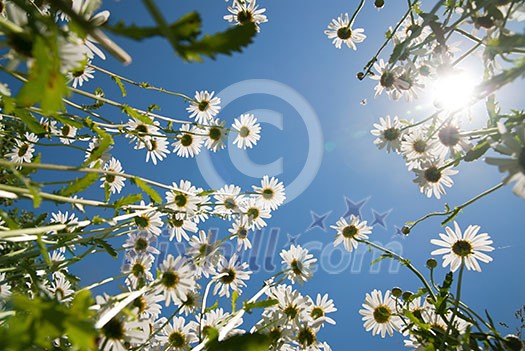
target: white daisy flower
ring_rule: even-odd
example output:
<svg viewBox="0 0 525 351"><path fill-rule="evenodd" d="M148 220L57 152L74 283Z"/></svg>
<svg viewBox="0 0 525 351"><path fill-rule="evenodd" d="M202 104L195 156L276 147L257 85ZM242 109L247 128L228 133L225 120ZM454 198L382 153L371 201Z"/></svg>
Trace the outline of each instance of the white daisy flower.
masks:
<svg viewBox="0 0 525 351"><path fill-rule="evenodd" d="M190 219L186 218L185 214L179 213L172 213L168 221L168 226L170 234L169 240L172 241L175 236L177 242L181 242L183 237L187 241L191 240L186 232L187 231L194 233L196 233L198 229L197 224Z"/></svg>
<svg viewBox="0 0 525 351"><path fill-rule="evenodd" d="M392 151L398 152L400 150L402 137L404 134L401 130L403 126L396 115L392 120L388 114L385 118L381 117L380 119L380 123L374 123L375 129L371 131L371 134L377 137L374 141L374 144L380 149L386 148L386 150L389 154Z"/></svg>
<svg viewBox="0 0 525 351"><path fill-rule="evenodd" d="M482 252L490 252L495 249L491 246L492 241L487 233L478 234L480 227L476 225L469 225L463 234L458 224L454 221L454 229L446 227L446 234L439 233L441 240L436 239L432 239L430 243L443 247L432 251L431 255L444 255L443 268L449 265L452 272L456 271L463 262L468 270L474 270L480 272L481 269L477 260L486 263L491 262L492 258Z"/></svg>
<svg viewBox="0 0 525 351"><path fill-rule="evenodd" d="M42 127L45 131L46 134L51 135L56 135L58 131L58 129L56 125L58 123L54 120L51 120L47 118L43 117L42 117L39 122Z"/></svg>
<svg viewBox="0 0 525 351"><path fill-rule="evenodd" d="M77 131L77 128L69 125L65 124L57 132L58 136L60 137L59 139L62 144L68 145L74 142L75 140L76 135Z"/></svg>
<svg viewBox="0 0 525 351"><path fill-rule="evenodd" d="M380 334L384 338L387 332L392 337L394 330L399 331L402 325L402 321L399 317L395 315L396 306L395 299L390 294L390 290L387 290L383 296L382 292L375 289L370 294L366 294L365 302L362 304L363 308L358 312L363 316L364 326L366 331L372 330L372 335Z"/></svg>
<svg viewBox="0 0 525 351"><path fill-rule="evenodd" d="M400 150L406 161L407 166L409 171L415 168L420 168L423 161L424 162L436 158L437 142L435 138L429 138L425 129L415 127L417 128L411 128L410 132L405 134L401 143Z"/></svg>
<svg viewBox="0 0 525 351"><path fill-rule="evenodd" d="M251 148L256 145L260 138L260 134L261 128L259 123L257 123L257 120L253 114L241 114L239 119L235 119L232 125L232 129L238 133L232 144L239 146L237 147L241 149Z"/></svg>
<svg viewBox="0 0 525 351"><path fill-rule="evenodd" d="M186 109L190 114L190 118L195 118L196 123L201 124L206 124L210 120L217 115L221 108L220 105L221 100L217 97L214 97L214 92L209 93L208 91L196 91L194 99L190 102L190 106Z"/></svg>
<svg viewBox="0 0 525 351"><path fill-rule="evenodd" d="M160 136L159 125L159 121L153 121L153 124L147 124L138 120L133 118L128 120L125 127L127 131L125 137L131 139L130 142L136 141L134 148L137 149L142 149L146 147L148 142L152 136Z"/></svg>
<svg viewBox="0 0 525 351"><path fill-rule="evenodd" d="M202 275L207 278L212 274L216 274L216 268L221 256L219 251L220 245L216 242L210 244L210 237L204 230L200 230L197 236L192 236L189 242L190 247L187 250L187 254L191 259L192 264L194 264L194 273L196 277L201 277Z"/></svg>
<svg viewBox="0 0 525 351"><path fill-rule="evenodd" d="M323 344L318 340L317 335L319 328L315 323L315 321L310 320L306 320L306 322L303 322L297 331L295 337L295 341L299 346L299 350L317 351L321 351Z"/></svg>
<svg viewBox="0 0 525 351"><path fill-rule="evenodd" d="M239 212L239 204L244 200L244 196L240 194L241 188L237 186L233 185L226 185L212 194L215 199L215 204L214 213L223 216L227 216L227 218L230 218L232 214Z"/></svg>
<svg viewBox="0 0 525 351"><path fill-rule="evenodd" d="M490 157L485 158L487 163L498 166L499 172L508 172L508 175L504 179L505 185L514 182L513 192L517 195L525 199L525 127L517 127L515 135L508 133L502 134L502 143L493 146L495 150L504 155L510 156L510 158Z"/></svg>
<svg viewBox="0 0 525 351"><path fill-rule="evenodd" d="M126 263L121 267L121 271L123 274L127 274L126 283L129 286L134 289L138 289L150 282L154 280L151 270L153 263L155 259L154 256L148 253L142 253L138 254L133 251L128 251L125 256Z"/></svg>
<svg viewBox="0 0 525 351"><path fill-rule="evenodd" d="M231 257L229 261L222 255L217 266L217 274L215 275L216 283L212 293L215 295L230 297L230 289L237 292L240 296L242 292L241 288L246 286L245 280L249 280L251 272L248 268L248 264L245 262L239 262L238 257L235 253Z"/></svg>
<svg viewBox="0 0 525 351"><path fill-rule="evenodd" d="M100 178L102 182L100 187L103 188L107 185L109 186L109 191L111 194L120 193L124 185L125 177L109 174L107 174ZM123 169L121 163L116 158L112 157L109 162L104 165L103 170L110 172L119 173L123 173Z"/></svg>
<svg viewBox="0 0 525 351"><path fill-rule="evenodd" d="M181 134L177 140L177 141L172 144L174 148L173 152L176 152L179 157L183 157L187 158L192 157L200 153L203 141L203 136L198 134L202 134L202 130L196 127L191 127L187 123L180 128Z"/></svg>
<svg viewBox="0 0 525 351"><path fill-rule="evenodd" d="M206 148L207 148L213 152L225 148L225 141L227 136L226 131L224 127L225 121L220 122L219 118L215 119L211 118L207 125L202 127L205 135L204 139Z"/></svg>
<svg viewBox="0 0 525 351"><path fill-rule="evenodd" d="M146 158L146 164L151 159L154 165L156 165L158 161L162 161L170 152L168 148L168 143L166 138L160 137L151 137L146 141L145 146L147 151Z"/></svg>
<svg viewBox="0 0 525 351"><path fill-rule="evenodd" d="M34 148L34 144L38 142L38 138L35 134L26 132L24 135L24 140L20 140L19 138L15 139L16 145L13 147L11 152L6 154L6 155L12 162L17 163L31 163L35 149Z"/></svg>
<svg viewBox="0 0 525 351"><path fill-rule="evenodd" d="M223 308L218 308L207 312L203 315L200 321L201 328L203 335L207 335L207 331L211 328L220 329L226 326L226 324L231 320L231 314L227 312L224 312ZM232 336L242 334L245 332L241 329L236 329L243 324L243 318L238 318L233 325L231 330L227 333L225 337L226 339Z"/></svg>
<svg viewBox="0 0 525 351"><path fill-rule="evenodd" d="M251 248L252 245L248 237L249 230L248 219L245 217L239 217L233 224L231 228L227 230L232 234L231 240L237 238L237 250L239 251L242 249L246 250Z"/></svg>
<svg viewBox="0 0 525 351"><path fill-rule="evenodd" d="M66 279L65 275L59 272L55 272L53 275L53 281L49 287L49 291L55 296L58 301L63 302L69 302L73 300L73 296L75 292L72 288L71 283Z"/></svg>
<svg viewBox="0 0 525 351"><path fill-rule="evenodd" d="M66 76L69 82L73 82L72 83L73 88L82 87L83 83L87 82L94 77L95 70L88 65L92 62L88 61L87 60L87 64L83 64L78 67L71 70L67 72Z"/></svg>
<svg viewBox="0 0 525 351"><path fill-rule="evenodd" d="M50 223L61 224L67 224L68 226L58 232L54 231L50 233L55 235L59 233L61 234L68 233L73 233L78 227L77 223L79 223L78 219L74 213L69 214L68 211L63 212L59 211L56 213L51 213L51 217ZM71 250L75 250L75 244L68 243L74 238L70 236L67 239L67 244L58 248L59 253L63 253L66 251L66 247ZM56 238L60 239L65 236L61 235ZM78 235L75 237L79 237Z"/></svg>
<svg viewBox="0 0 525 351"><path fill-rule="evenodd" d="M162 306L156 302L163 300L162 296L157 294L154 292L147 292L134 299L130 304L128 308L134 311L139 319L148 319L153 320L157 319L161 312Z"/></svg>
<svg viewBox="0 0 525 351"><path fill-rule="evenodd" d="M156 236L160 235L162 231L163 222L161 218L161 214L157 211L152 208L152 211L147 212L143 213L144 209L137 210L142 214L133 217L134 221L139 231L144 231ZM143 207L149 208L153 206L150 204L146 206L145 202L141 201L139 205L142 209Z"/></svg>
<svg viewBox="0 0 525 351"><path fill-rule="evenodd" d="M241 211L248 221L250 229L260 229L266 226L268 224L263 220L266 219L271 218L270 209L263 206L258 199L254 197L250 197L241 202L239 206Z"/></svg>
<svg viewBox="0 0 525 351"><path fill-rule="evenodd" d="M190 315L188 314L197 315L197 311L201 311L202 307L202 298L200 294L199 294L197 290L193 290L195 291L187 291L186 294L185 298L183 300L184 304L181 308L181 312L185 314L185 316L186 316Z"/></svg>
<svg viewBox="0 0 525 351"><path fill-rule="evenodd" d="M182 303L188 292L194 290L195 286L194 273L190 266L184 258L180 256L175 258L170 253L167 258L159 265L159 277L157 277L159 284L157 290L158 292L163 294L166 301L166 306L169 306L171 301L178 305Z"/></svg>
<svg viewBox="0 0 525 351"><path fill-rule="evenodd" d="M168 323L155 337L163 346L162 350L185 351L191 349L190 345L198 341L196 332L198 325L195 321L190 321L187 325L184 317L174 317L172 323Z"/></svg>
<svg viewBox="0 0 525 351"><path fill-rule="evenodd" d="M413 168L416 175L414 182L418 184L420 191L430 198L433 194L438 199L440 199L442 195L446 194L445 186L450 188L454 183L450 176L457 174L459 172L450 168L441 169L445 165L444 161L437 159L423 162L419 168Z"/></svg>
<svg viewBox="0 0 525 351"><path fill-rule="evenodd" d="M390 68L386 62L382 58L377 62L373 66L377 73L369 77L374 80L378 80L378 84L374 88L375 92L375 96L379 96L385 90L389 96L399 87L398 83L404 84L404 81L399 82L398 79L403 73L403 67L397 66Z"/></svg>
<svg viewBox="0 0 525 351"><path fill-rule="evenodd" d="M336 48L340 49L342 44L346 44L350 48L356 50L357 48L355 44L363 42L366 38L366 35L364 35L364 29L361 28L357 29L351 29L353 23L350 23L348 13L344 13L344 17L342 13L337 19L332 19L332 22L328 26L329 29L324 31L329 39L333 39L332 44L334 44Z"/></svg>
<svg viewBox="0 0 525 351"><path fill-rule="evenodd" d="M460 130L454 122L450 122L439 130L438 135L439 142L439 146L436 150L436 153L444 160L447 156L452 159L456 158L459 155L463 155L471 149L472 145L466 136L462 136Z"/></svg>
<svg viewBox="0 0 525 351"><path fill-rule="evenodd" d="M334 247L339 245L340 243L344 243L345 249L350 252L357 248L358 242L357 240L367 240L369 235L366 235L371 233L372 227L367 225L367 221L361 221L357 216L351 215L348 223L345 218L342 217L337 221L335 226L330 227L337 230L337 234L336 238L334 242Z"/></svg>
<svg viewBox="0 0 525 351"><path fill-rule="evenodd" d="M313 273L314 263L318 260L306 249L304 249L300 246L291 245L290 250L282 250L280 254L282 261L281 263L285 266L284 270L292 283L298 282L302 284L313 277Z"/></svg>
<svg viewBox="0 0 525 351"><path fill-rule="evenodd" d="M296 290L295 290L289 285L280 284L278 286L268 289L267 293L268 297L279 302L267 309L270 311L274 311L279 312L280 315L285 317L288 322L292 322L306 319L308 318L308 314L307 310L309 306L308 300Z"/></svg>
<svg viewBox="0 0 525 351"><path fill-rule="evenodd" d="M286 198L285 195L285 189L283 183L278 181L278 179L274 177L270 179L266 174L261 181L261 187L252 186L254 190L257 195L259 200L263 205L264 208L268 208L272 210L276 210L279 206L283 204Z"/></svg>
<svg viewBox="0 0 525 351"><path fill-rule="evenodd" d="M159 250L153 246L153 242L156 241L157 237L151 233L147 231L136 231L128 234L128 238L123 245L123 248L127 250L133 250L135 253L140 254L150 253L153 254L160 254Z"/></svg>
<svg viewBox="0 0 525 351"><path fill-rule="evenodd" d="M115 316L102 327L100 331L99 346L99 351L127 351L131 347L137 346L145 342L149 334L149 324L145 321L130 320L128 316Z"/></svg>
<svg viewBox="0 0 525 351"><path fill-rule="evenodd" d="M400 75L396 79L394 83L395 89L391 90L390 97L394 100L398 100L404 96L406 101L409 102L414 100L418 98L418 92L424 88L423 84L419 83L418 79L419 75L418 71L412 62L407 62L402 69Z"/></svg>
<svg viewBox="0 0 525 351"><path fill-rule="evenodd" d="M293 341L295 326L291 326L288 322L278 310L270 310L266 309L263 313L262 317L251 330L251 332L261 332L270 336L271 338L271 344L275 347L270 350L288 351L292 351L296 349L294 348L281 347L284 343Z"/></svg>
<svg viewBox="0 0 525 351"><path fill-rule="evenodd" d="M197 205L199 201L198 197L195 195L198 193L196 187L192 185L190 181L180 180L180 186L175 183L172 184L173 189L165 193L166 195L166 207L178 212L179 213L186 214L190 216L193 216L197 210Z"/></svg>
<svg viewBox="0 0 525 351"><path fill-rule="evenodd" d="M322 326L325 322L334 325L336 324L335 320L331 318L326 316L326 314L337 311L334 304L332 299L329 299L328 294L320 295L322 294L317 294L315 303L310 297L308 297L309 301L307 311L310 316L313 320L322 319Z"/></svg>
<svg viewBox="0 0 525 351"><path fill-rule="evenodd" d="M11 294L11 285L7 282L6 278L5 273L0 273L0 304L9 298Z"/></svg>
<svg viewBox="0 0 525 351"><path fill-rule="evenodd" d="M228 7L229 14L224 16L223 18L230 23L234 22L237 25L243 25L247 23L254 23L256 27L257 31L260 31L259 24L267 22L267 16L263 13L267 10L264 8L259 9L257 3L256 5L256 0L250 0L240 1L234 0L233 5Z"/></svg>
<svg viewBox="0 0 525 351"><path fill-rule="evenodd" d="M109 146L102 154L99 158L92 161L89 165L90 168L94 168L97 164L98 162L98 168L103 167L103 165L110 161L111 155L109 152L112 148L112 146ZM91 156L93 152L97 151L100 145L100 141L98 138L94 138L89 144L87 149L86 152L84 161L86 162Z"/></svg>

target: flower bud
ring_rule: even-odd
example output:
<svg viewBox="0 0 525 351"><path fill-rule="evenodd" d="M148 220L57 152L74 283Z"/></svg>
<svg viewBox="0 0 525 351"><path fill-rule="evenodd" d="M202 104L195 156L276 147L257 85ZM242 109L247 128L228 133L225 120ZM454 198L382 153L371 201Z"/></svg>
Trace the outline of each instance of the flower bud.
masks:
<svg viewBox="0 0 525 351"><path fill-rule="evenodd" d="M401 297L402 293L402 290L400 288L396 287L395 286L392 290L392 295L397 298Z"/></svg>
<svg viewBox="0 0 525 351"><path fill-rule="evenodd" d="M510 334L506 336L505 335L504 341L506 348L507 349L513 351L522 351L524 346L522 341L515 335Z"/></svg>
<svg viewBox="0 0 525 351"><path fill-rule="evenodd" d="M407 226L403 226L401 230L401 231L404 235L408 235L410 233L411 229L411 228Z"/></svg>
<svg viewBox="0 0 525 351"><path fill-rule="evenodd" d="M413 294L413 293L409 291L405 291L404 293L403 291L402 297L404 301L408 301Z"/></svg>
<svg viewBox="0 0 525 351"><path fill-rule="evenodd" d="M433 269L437 267L437 261L435 259L431 258L432 259L428 259L426 263L427 268L432 269Z"/></svg>
<svg viewBox="0 0 525 351"><path fill-rule="evenodd" d="M379 9L383 7L384 5L384 0L375 0L374 3L375 7Z"/></svg>
<svg viewBox="0 0 525 351"><path fill-rule="evenodd" d="M357 79L362 80L365 78L365 74L362 72L358 72L356 76L357 76Z"/></svg>

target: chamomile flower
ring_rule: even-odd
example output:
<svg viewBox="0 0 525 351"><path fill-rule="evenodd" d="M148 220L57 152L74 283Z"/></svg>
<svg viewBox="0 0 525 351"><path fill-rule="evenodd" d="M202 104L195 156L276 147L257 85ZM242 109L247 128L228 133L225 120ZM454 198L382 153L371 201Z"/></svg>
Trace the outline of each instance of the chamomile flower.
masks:
<svg viewBox="0 0 525 351"><path fill-rule="evenodd" d="M99 168L103 167L105 163L109 161L112 155L108 152L113 148L109 145L103 153L96 158L91 160L89 167L93 168L98 165L98 169ZM90 141L87 149L85 157L85 162L91 158L93 153L99 149L101 142L98 138L94 138L94 139Z"/></svg>
<svg viewBox="0 0 525 351"><path fill-rule="evenodd" d="M304 249L300 246L291 245L290 249L281 251L280 255L282 259L282 263L285 267L285 272L292 283L298 282L302 284L313 277L313 270L314 264L317 260L308 250Z"/></svg>
<svg viewBox="0 0 525 351"><path fill-rule="evenodd" d="M257 198L252 197L246 199L239 205L240 209L243 214L247 219L251 229L255 228L260 229L266 226L268 224L263 220L266 219L271 218L271 216L269 208L265 208Z"/></svg>
<svg viewBox="0 0 525 351"><path fill-rule="evenodd" d="M99 350L104 351L127 351L131 347L137 346L145 341L149 334L149 324L143 321L131 320L129 316L117 315L110 320L103 326L101 328L99 342Z"/></svg>
<svg viewBox="0 0 525 351"><path fill-rule="evenodd" d="M174 148L173 152L176 152L178 156L187 158L192 157L200 153L203 141L202 130L196 127L191 127L187 123L180 128L181 134L177 140L177 141L172 144Z"/></svg>
<svg viewBox="0 0 525 351"><path fill-rule="evenodd" d="M196 315L196 311L200 311L202 307L202 296L198 293L197 289L192 291L187 291L185 297L184 296L183 301L184 305L181 308L181 312L185 314L186 316L190 314L195 315ZM196 288L198 288L198 285L196 285Z"/></svg>
<svg viewBox="0 0 525 351"><path fill-rule="evenodd" d="M480 227L476 225L469 225L463 234L458 224L454 221L454 229L447 227L445 228L446 234L439 233L441 240L436 239L432 239L431 243L443 248L432 251L432 255L444 255L443 268L449 265L452 272L456 271L463 262L468 270L482 271L477 260L486 263L491 262L492 258L482 252L490 252L495 249L491 246L492 241L487 233L478 234Z"/></svg>
<svg viewBox="0 0 525 351"><path fill-rule="evenodd" d="M241 188L237 186L233 185L226 185L212 194L215 199L215 204L214 213L224 216L231 217L231 215L239 211L239 203L243 201L244 195L240 195Z"/></svg>
<svg viewBox="0 0 525 351"><path fill-rule="evenodd" d="M211 118L207 125L202 127L205 135L204 137L205 145L210 151L215 152L225 147L225 141L227 136L226 131L224 127L225 121L220 121L219 119L215 119Z"/></svg>
<svg viewBox="0 0 525 351"><path fill-rule="evenodd" d="M256 145L260 137L260 133L261 129L260 125L257 120L253 114L241 114L239 119L235 119L232 125L232 129L238 133L232 144L239 146L237 147L241 149L251 148Z"/></svg>
<svg viewBox="0 0 525 351"><path fill-rule="evenodd" d="M257 31L260 31L259 24L267 22L267 16L263 13L267 10L264 8L259 9L257 3L256 5L256 0L247 0L243 1L234 1L232 6L227 7L230 14L224 16L223 18L230 23L234 22L237 25L243 25L249 23L254 23L256 27Z"/></svg>
<svg viewBox="0 0 525 351"><path fill-rule="evenodd" d="M420 167L422 162L434 159L436 156L437 141L433 138L429 138L426 131L421 128L412 128L410 132L405 134L402 142L401 143L400 151L405 158L408 169L409 170Z"/></svg>
<svg viewBox="0 0 525 351"><path fill-rule="evenodd" d="M414 182L418 184L420 191L430 198L433 194L438 199L440 199L442 195L446 194L445 187L452 187L453 183L454 183L450 176L457 174L459 172L450 168L441 169L445 164L443 160L437 159L423 162L420 167L414 169L416 176Z"/></svg>
<svg viewBox="0 0 525 351"><path fill-rule="evenodd" d="M173 189L165 193L166 195L166 207L183 214L193 216L197 210L197 205L199 200L197 196L197 189L192 185L190 181L180 180L180 186L173 182L172 187Z"/></svg>
<svg viewBox="0 0 525 351"><path fill-rule="evenodd" d="M192 220L186 218L185 214L179 213L170 214L170 218L168 220L168 226L170 235L169 240L171 241L176 237L177 242L181 242L183 237L186 241L190 240L188 234L185 232L188 231L194 233L196 233L198 229L197 224Z"/></svg>
<svg viewBox="0 0 525 351"><path fill-rule="evenodd" d="M10 297L11 293L11 285L7 282L6 278L5 273L0 273L0 305Z"/></svg>
<svg viewBox="0 0 525 351"><path fill-rule="evenodd" d="M58 123L54 120L49 120L48 118L42 117L39 122L41 126L44 130L47 135L53 135L57 133L58 129L56 125Z"/></svg>
<svg viewBox="0 0 525 351"><path fill-rule="evenodd" d="M237 249L238 251L242 249L246 250L251 248L252 245L248 237L249 230L248 219L242 216L233 222L232 228L227 230L232 234L231 240L237 238Z"/></svg>
<svg viewBox="0 0 525 351"><path fill-rule="evenodd" d="M60 138L59 139L62 144L68 145L74 142L75 140L76 135L77 131L77 128L67 124L65 124L59 129L57 133Z"/></svg>
<svg viewBox="0 0 525 351"><path fill-rule="evenodd" d="M130 309L134 311L139 319L149 319L153 320L157 319L161 312L162 306L156 302L163 300L162 296L157 294L154 292L146 292L133 300L128 307Z"/></svg>
<svg viewBox="0 0 525 351"><path fill-rule="evenodd" d="M194 265L195 272L193 273L198 277L203 276L208 278L210 274L216 274L216 267L221 257L219 250L219 246L217 242L211 242L211 235L206 234L206 231L200 230L197 236L192 236L189 242L190 247L187 250L187 254L191 259L191 261Z"/></svg>
<svg viewBox="0 0 525 351"><path fill-rule="evenodd" d="M230 290L235 291L240 295L242 291L241 288L246 286L245 280L249 279L252 272L248 268L248 264L245 262L239 263L238 256L234 254L231 257L229 261L222 255L217 265L217 273L214 278L216 280L216 284L213 290L213 294L216 295L230 297Z"/></svg>
<svg viewBox="0 0 525 351"><path fill-rule="evenodd" d="M367 221L361 221L357 216L351 215L348 223L345 218L342 217L337 221L335 226L330 227L337 230L337 234L336 238L334 242L334 247L339 245L339 244L343 243L346 250L350 252L357 248L358 240L367 240L370 233L371 233L372 227L367 225Z"/></svg>
<svg viewBox="0 0 525 351"><path fill-rule="evenodd" d="M361 28L357 29L352 29L353 23L350 23L348 13L344 13L344 17L342 13L337 19L332 19L332 22L328 26L329 29L324 31L328 38L332 39L332 44L334 44L336 48L340 49L344 42L348 47L357 50L356 43L361 43L366 39L366 35L364 35L364 29Z"/></svg>
<svg viewBox="0 0 525 351"><path fill-rule="evenodd" d="M209 93L208 91L197 91L194 98L190 103L190 106L186 109L190 114L189 118L195 118L195 122L199 124L206 124L210 120L217 115L221 108L220 105L221 100L217 97L214 97L214 92Z"/></svg>
<svg viewBox="0 0 525 351"><path fill-rule="evenodd" d="M308 315L307 310L309 301L290 285L279 284L278 286L270 288L267 292L268 297L279 302L268 309L268 310L277 312L289 322L298 321L307 318Z"/></svg>
<svg viewBox="0 0 525 351"><path fill-rule="evenodd" d="M102 181L101 188L109 187L109 192L113 194L116 193L120 193L124 185L125 178L121 176L110 174L106 174L99 179ZM123 169L121 163L116 158L112 157L109 162L104 165L103 170L110 172L117 173L123 173Z"/></svg>
<svg viewBox="0 0 525 351"><path fill-rule="evenodd" d="M151 137L160 135L159 128L159 121L153 121L153 124L148 124L134 118L127 121L125 128L127 131L126 138L130 138L132 143L134 140L136 143L134 147L136 149L141 149L147 146L146 144Z"/></svg>
<svg viewBox="0 0 525 351"><path fill-rule="evenodd" d="M122 273L127 274L126 284L134 289L137 289L154 280L151 270L154 260L154 256L148 253L142 253L138 254L133 251L128 251L125 257L126 262L121 268Z"/></svg>
<svg viewBox="0 0 525 351"><path fill-rule="evenodd" d="M439 142L436 152L444 160L447 156L452 159L459 155L463 155L472 148L472 144L468 141L468 137L462 135L459 127L452 122L450 122L439 130L438 135Z"/></svg>
<svg viewBox="0 0 525 351"><path fill-rule="evenodd" d="M23 140L19 138L15 139L16 145L13 147L11 152L6 154L6 155L12 162L17 163L31 163L35 149L34 148L34 144L38 142L38 138L35 134L26 132L24 135Z"/></svg>
<svg viewBox="0 0 525 351"><path fill-rule="evenodd" d="M514 182L513 192L517 195L525 199L525 127L518 127L516 130L516 135L506 133L502 135L502 143L495 145L494 149L500 153L509 156L509 158L491 157L486 158L486 163L498 166L500 172L508 172L508 175L503 179L506 184Z"/></svg>
<svg viewBox="0 0 525 351"><path fill-rule="evenodd" d="M380 123L374 123L375 129L371 131L371 134L377 137L374 141L374 144L380 149L386 148L386 150L389 154L392 151L399 152L401 145L401 141L403 134L402 130L402 125L397 116L392 119L388 114L385 118L381 117L380 119Z"/></svg>
<svg viewBox="0 0 525 351"><path fill-rule="evenodd" d="M157 237L151 233L147 231L136 231L128 234L128 238L123 245L123 248L127 250L133 250L135 253L140 254L150 253L153 254L158 254L161 252L151 244L156 241Z"/></svg>
<svg viewBox="0 0 525 351"><path fill-rule="evenodd" d="M168 323L155 337L163 346L164 344L163 350L186 351L190 349L190 345L198 341L198 339L195 333L199 324L191 320L187 325L184 317L174 317L172 323Z"/></svg>
<svg viewBox="0 0 525 351"><path fill-rule="evenodd" d="M175 258L170 253L167 258L159 265L159 276L156 278L160 281L157 290L158 292L163 294L166 302L166 306L169 306L171 301L180 306L188 292L194 290L195 285L194 273L184 257L178 256Z"/></svg>
<svg viewBox="0 0 525 351"><path fill-rule="evenodd" d="M320 295L322 294L317 294L315 302L308 296L309 302L307 311L310 316L313 320L322 319L322 326L325 322L334 325L336 324L335 320L327 316L325 314L337 311L334 304L332 299L329 299L328 294Z"/></svg>
<svg viewBox="0 0 525 351"><path fill-rule="evenodd" d="M204 314L200 323L202 327L203 334L207 336L207 331L211 328L219 329L223 327L228 323L231 318L231 314L227 312L224 312L223 308L218 308L207 312ZM231 330L227 333L225 337L228 338L235 335L243 334L245 332L242 330L237 328L242 325L243 320L244 319L240 318L235 320Z"/></svg>
<svg viewBox="0 0 525 351"><path fill-rule="evenodd" d="M263 204L264 208L268 208L272 210L276 210L279 206L283 204L286 198L285 195L285 189L283 183L278 181L276 177L269 178L266 174L261 181L261 187L253 186L253 188L258 197L259 201Z"/></svg>
<svg viewBox="0 0 525 351"><path fill-rule="evenodd" d="M373 65L373 66L377 73L371 76L371 79L379 81L374 89L375 91L375 96L379 96L385 90L389 96L397 89L399 84L398 79L401 75L403 70L400 66L389 67L388 63L381 59ZM400 83L403 84L403 82Z"/></svg>
<svg viewBox="0 0 525 351"><path fill-rule="evenodd" d="M63 302L68 302L73 300L73 296L75 292L72 288L71 283L66 279L65 275L57 271L53 276L53 281L50 285L49 290L55 297L58 301Z"/></svg>
<svg viewBox="0 0 525 351"><path fill-rule="evenodd" d="M82 87L83 83L89 81L89 79L93 79L95 71L89 64L92 62L88 61L88 64L83 64L67 72L66 76L69 82L73 82L72 83L73 88L77 88L77 86Z"/></svg>
<svg viewBox="0 0 525 351"><path fill-rule="evenodd" d="M144 212L144 210L142 209L137 212L141 213L133 217L133 218L138 230L147 232L153 235L158 236L162 231L161 227L163 226L163 222L161 218L161 214L157 211L152 208L152 211ZM141 208L145 207L149 209L152 205L146 205L144 201L141 201L139 205Z"/></svg>
<svg viewBox="0 0 525 351"><path fill-rule="evenodd" d="M396 306L395 305L395 299L390 294L390 290L387 290L383 296L382 292L375 289L371 293L367 293L363 307L359 312L363 317L364 325L366 331L372 330L372 335L380 334L384 338L387 333L392 337L394 330L399 331L403 322L399 317L395 315Z"/></svg>
<svg viewBox="0 0 525 351"><path fill-rule="evenodd" d="M394 100L398 100L404 96L407 102L417 99L419 90L420 91L423 89L424 85L418 82L419 73L415 65L411 62L407 62L403 67L400 75L396 79L394 83L394 89L390 91L390 97Z"/></svg>
<svg viewBox="0 0 525 351"><path fill-rule="evenodd" d="M147 151L146 158L146 164L151 158L151 160L155 166L158 161L162 161L170 152L168 148L168 143L166 138L160 137L151 137L146 141L145 146Z"/></svg>

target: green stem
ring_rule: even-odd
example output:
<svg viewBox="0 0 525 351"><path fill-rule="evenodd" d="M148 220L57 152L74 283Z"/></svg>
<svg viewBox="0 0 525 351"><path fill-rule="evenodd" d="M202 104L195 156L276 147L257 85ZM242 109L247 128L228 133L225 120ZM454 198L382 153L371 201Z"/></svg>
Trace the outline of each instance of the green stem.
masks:
<svg viewBox="0 0 525 351"><path fill-rule="evenodd" d="M361 0L359 5L358 6L358 7L352 16L349 22L348 28L351 28L358 14L364 6L365 0Z"/></svg>

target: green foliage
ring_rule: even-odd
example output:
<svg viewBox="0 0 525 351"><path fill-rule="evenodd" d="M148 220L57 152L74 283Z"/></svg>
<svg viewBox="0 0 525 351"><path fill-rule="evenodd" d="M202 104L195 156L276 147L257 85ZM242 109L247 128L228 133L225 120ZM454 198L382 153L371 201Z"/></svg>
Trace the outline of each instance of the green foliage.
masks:
<svg viewBox="0 0 525 351"><path fill-rule="evenodd" d="M148 185L141 179L138 177L132 177L131 182L140 188L150 197L151 201L158 204L162 203L162 199L160 195L152 188Z"/></svg>
<svg viewBox="0 0 525 351"><path fill-rule="evenodd" d="M125 206L133 204L142 200L142 194L130 194L128 195L120 198L113 203L112 206L117 210Z"/></svg>
<svg viewBox="0 0 525 351"><path fill-rule="evenodd" d="M64 108L62 98L67 95L66 79L60 71L60 57L58 51L57 34L46 38L38 36L34 39L34 43L32 51L34 62L30 69L27 83L21 89L17 97L17 102L22 106L30 106L39 103L45 115L46 114L51 115Z"/></svg>
<svg viewBox="0 0 525 351"><path fill-rule="evenodd" d="M267 308L275 305L279 303L279 301L275 299L268 299L266 300L259 301L253 302L245 302L243 303L243 307L247 313L252 313L252 309L263 308Z"/></svg>
<svg viewBox="0 0 525 351"><path fill-rule="evenodd" d="M122 104L122 111L128 115L129 116L143 123L151 125L153 123L152 119L145 115L140 113L136 110L128 105L124 104L123 106Z"/></svg>
<svg viewBox="0 0 525 351"><path fill-rule="evenodd" d="M268 335L259 333L246 333L248 334L236 335L222 341L218 341L216 338L207 343L207 351L236 351L240 350L247 351L265 351L269 348L271 343L271 339Z"/></svg>
<svg viewBox="0 0 525 351"><path fill-rule="evenodd" d="M3 325L0 329L0 343L5 351L25 351L35 349L53 349L53 340L66 335L73 346L73 350L95 350L97 333L94 327L93 312L88 309L93 302L89 291L83 290L76 294L70 306L48 297L35 296L32 300L26 296L14 294L11 299L12 306L16 314L5 319Z"/></svg>
<svg viewBox="0 0 525 351"><path fill-rule="evenodd" d="M70 196L76 194L85 190L99 179L100 176L96 173L87 173L86 175L80 178L75 178L75 180L71 182L68 186L61 190L61 195L66 196Z"/></svg>

